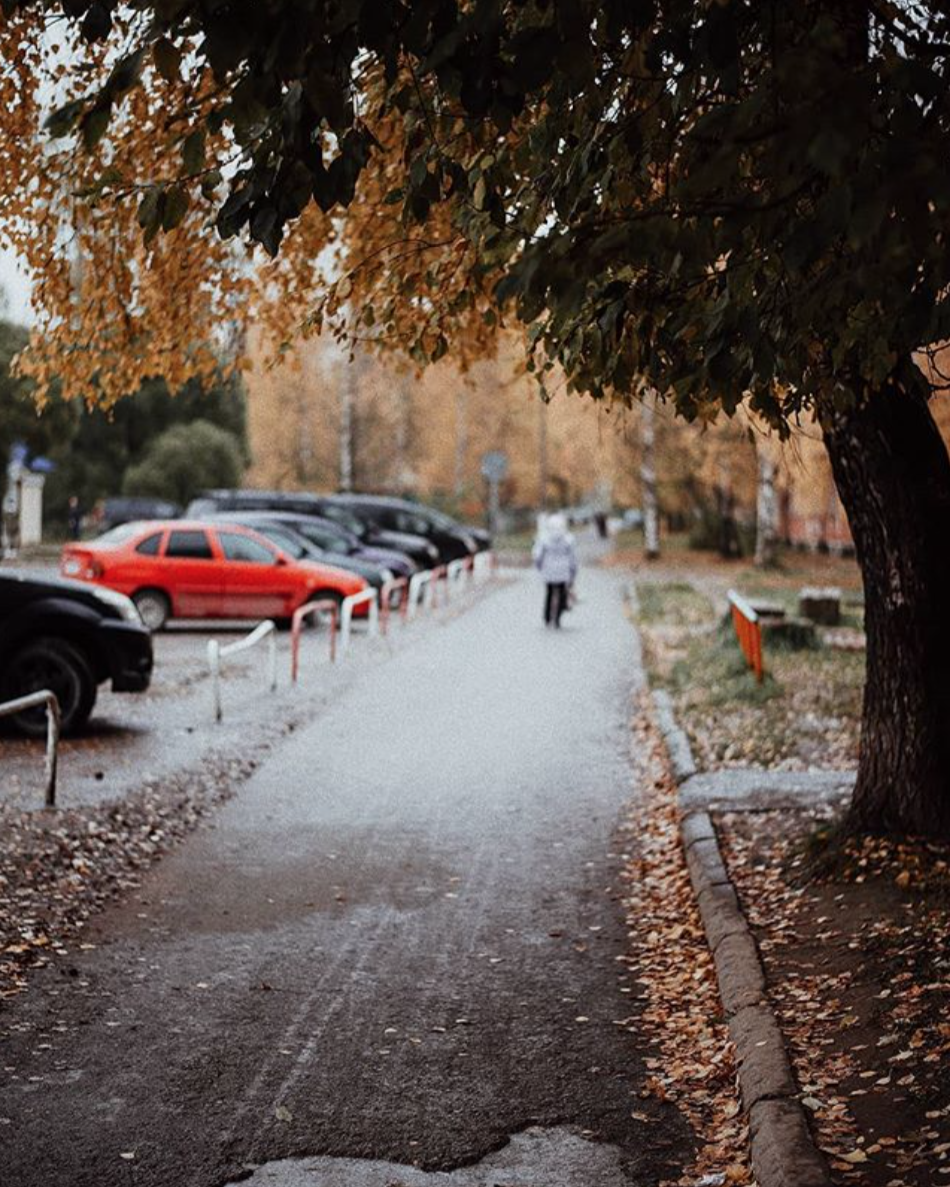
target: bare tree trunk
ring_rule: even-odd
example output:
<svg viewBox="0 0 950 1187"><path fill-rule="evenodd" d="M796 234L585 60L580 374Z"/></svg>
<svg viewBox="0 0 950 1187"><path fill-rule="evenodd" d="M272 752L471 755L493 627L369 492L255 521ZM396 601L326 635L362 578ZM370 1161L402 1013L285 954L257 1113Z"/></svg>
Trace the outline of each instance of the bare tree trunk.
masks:
<svg viewBox="0 0 950 1187"><path fill-rule="evenodd" d="M353 456L354 450L354 425L353 414L357 376L356 359L344 361L344 369L340 385L339 470L339 489L344 492L352 491L354 468Z"/></svg>
<svg viewBox="0 0 950 1187"><path fill-rule="evenodd" d="M547 402L541 398L539 405L538 445L539 455L539 468L538 475L539 489L538 502L539 508L543 511L547 509L548 503L549 470L548 463Z"/></svg>
<svg viewBox="0 0 950 1187"><path fill-rule="evenodd" d="M456 499L461 499L464 494L465 488L466 462L468 450L468 386L466 381L459 385L456 391L455 406L455 443L454 466L454 491Z"/></svg>
<svg viewBox="0 0 950 1187"><path fill-rule="evenodd" d="M659 531L659 516L656 481L655 456L655 410L653 393L648 393L641 402L641 465L640 469L645 557L649 560L658 558L660 554Z"/></svg>
<svg viewBox="0 0 950 1187"><path fill-rule="evenodd" d="M860 760L849 820L855 829L950 837L950 632L946 619L950 601L950 559L946 541L950 516L950 458L929 409L922 378L908 358L888 383L857 408L829 415L824 425L826 444L838 489L847 514L864 580L867 657Z"/></svg>
<svg viewBox="0 0 950 1187"><path fill-rule="evenodd" d="M757 567L768 567L774 565L776 558L776 549L778 510L775 488L775 463L760 451L758 458L757 506L756 523L756 540L754 562Z"/></svg>

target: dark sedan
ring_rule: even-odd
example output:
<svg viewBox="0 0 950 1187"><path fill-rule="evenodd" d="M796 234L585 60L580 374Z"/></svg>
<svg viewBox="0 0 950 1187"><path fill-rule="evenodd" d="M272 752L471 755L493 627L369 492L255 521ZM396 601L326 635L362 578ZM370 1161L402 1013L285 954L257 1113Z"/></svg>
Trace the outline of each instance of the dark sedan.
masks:
<svg viewBox="0 0 950 1187"><path fill-rule="evenodd" d="M374 564L391 570L396 576L410 578L420 567L405 553L395 549L376 547L363 544L358 537L341 523L319 517L296 512L275 512L255 513L262 517L298 532L316 546L330 552Z"/></svg>
<svg viewBox="0 0 950 1187"><path fill-rule="evenodd" d="M201 518L217 512L271 511L285 513L299 513L328 519L340 525L357 537L361 545L399 551L406 555L417 565L423 568L430 568L439 563L439 551L427 537L404 532L388 531L375 524L365 521L350 510L333 501L334 496L320 496L306 492L288 492L253 490L218 489L201 492L186 508L186 516Z"/></svg>
<svg viewBox="0 0 950 1187"><path fill-rule="evenodd" d="M40 577L23 572L7 571L0 573L0 700L5 701L48 688L55 693L60 704L63 732L74 732L86 722L94 706L99 685L109 679L115 692L143 692L149 685L153 663L152 640L130 599L113 591L62 579ZM22 712L11 719L16 728L29 735L41 735L45 729L45 712L42 708Z"/></svg>
<svg viewBox="0 0 950 1187"><path fill-rule="evenodd" d="M326 503L351 513L370 527L390 531L406 531L427 539L438 551L440 563L467 558L481 549L482 545L469 530L441 512L406 500L388 496L360 494L340 494L328 498Z"/></svg>

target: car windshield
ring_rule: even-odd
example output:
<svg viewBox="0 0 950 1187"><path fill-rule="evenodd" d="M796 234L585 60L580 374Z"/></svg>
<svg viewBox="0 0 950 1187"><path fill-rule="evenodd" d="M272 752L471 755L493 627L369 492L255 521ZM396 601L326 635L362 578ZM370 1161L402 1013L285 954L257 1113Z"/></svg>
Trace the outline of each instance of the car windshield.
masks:
<svg viewBox="0 0 950 1187"><path fill-rule="evenodd" d="M327 517L339 523L360 540L365 538L367 529L363 522L351 513L335 505L331 505L321 509L323 514Z"/></svg>
<svg viewBox="0 0 950 1187"><path fill-rule="evenodd" d="M253 522L247 525L260 533L277 545L293 559L300 559L308 555L309 549L296 533L268 523Z"/></svg>
<svg viewBox="0 0 950 1187"><path fill-rule="evenodd" d="M123 543L139 532L142 526L140 522L131 522L117 525L95 539L95 545L117 545Z"/></svg>

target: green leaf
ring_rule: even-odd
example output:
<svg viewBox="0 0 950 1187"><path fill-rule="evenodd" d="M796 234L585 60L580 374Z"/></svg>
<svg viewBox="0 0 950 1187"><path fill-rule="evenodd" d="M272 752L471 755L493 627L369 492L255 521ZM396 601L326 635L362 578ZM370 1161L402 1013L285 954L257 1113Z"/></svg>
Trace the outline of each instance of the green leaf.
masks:
<svg viewBox="0 0 950 1187"><path fill-rule="evenodd" d="M81 128L84 146L88 150L92 150L102 139L108 127L111 111L110 106L93 108L82 119Z"/></svg>
<svg viewBox="0 0 950 1187"><path fill-rule="evenodd" d="M252 238L261 244L271 257L276 257L283 234L283 230L279 220L277 210L268 202L264 202L255 212L251 221L250 230Z"/></svg>
<svg viewBox="0 0 950 1187"><path fill-rule="evenodd" d="M61 138L67 135L72 131L83 112L88 102L84 99L76 99L60 107L52 112L45 121L43 125L53 138Z"/></svg>
<svg viewBox="0 0 950 1187"><path fill-rule="evenodd" d="M484 176L480 176L474 187L473 194L473 203L476 209L480 211L484 210L486 202L487 191L487 187Z"/></svg>
<svg viewBox="0 0 950 1187"><path fill-rule="evenodd" d="M146 191L138 207L137 216L138 224L144 229L146 245L150 242L161 225L164 200L164 189L159 186L151 186Z"/></svg>
<svg viewBox="0 0 950 1187"><path fill-rule="evenodd" d="M197 128L186 137L183 143L181 152L186 176L193 176L201 171L205 163L205 132L203 128Z"/></svg>
<svg viewBox="0 0 950 1187"><path fill-rule="evenodd" d="M166 191L161 223L164 231L171 231L181 223L190 205L189 196L182 186L172 186Z"/></svg>
<svg viewBox="0 0 950 1187"><path fill-rule="evenodd" d="M167 38L162 37L152 45L152 55L156 70L165 79L170 82L176 81L180 76L181 50Z"/></svg>

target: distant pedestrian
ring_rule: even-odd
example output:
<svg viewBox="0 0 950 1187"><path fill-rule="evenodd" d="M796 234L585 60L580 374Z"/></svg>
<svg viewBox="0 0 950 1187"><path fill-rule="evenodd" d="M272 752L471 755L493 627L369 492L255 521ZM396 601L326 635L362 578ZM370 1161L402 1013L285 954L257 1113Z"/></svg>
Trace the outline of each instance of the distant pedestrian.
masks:
<svg viewBox="0 0 950 1187"><path fill-rule="evenodd" d="M538 536L533 549L533 560L546 586L544 609L545 625L559 628L561 616L567 606L569 594L577 573L577 560L573 539L568 531L565 516L554 513L539 524Z"/></svg>
<svg viewBox="0 0 950 1187"><path fill-rule="evenodd" d="M79 500L76 495L69 496L67 514L68 530L70 539L77 540L80 538L82 522L82 515Z"/></svg>

